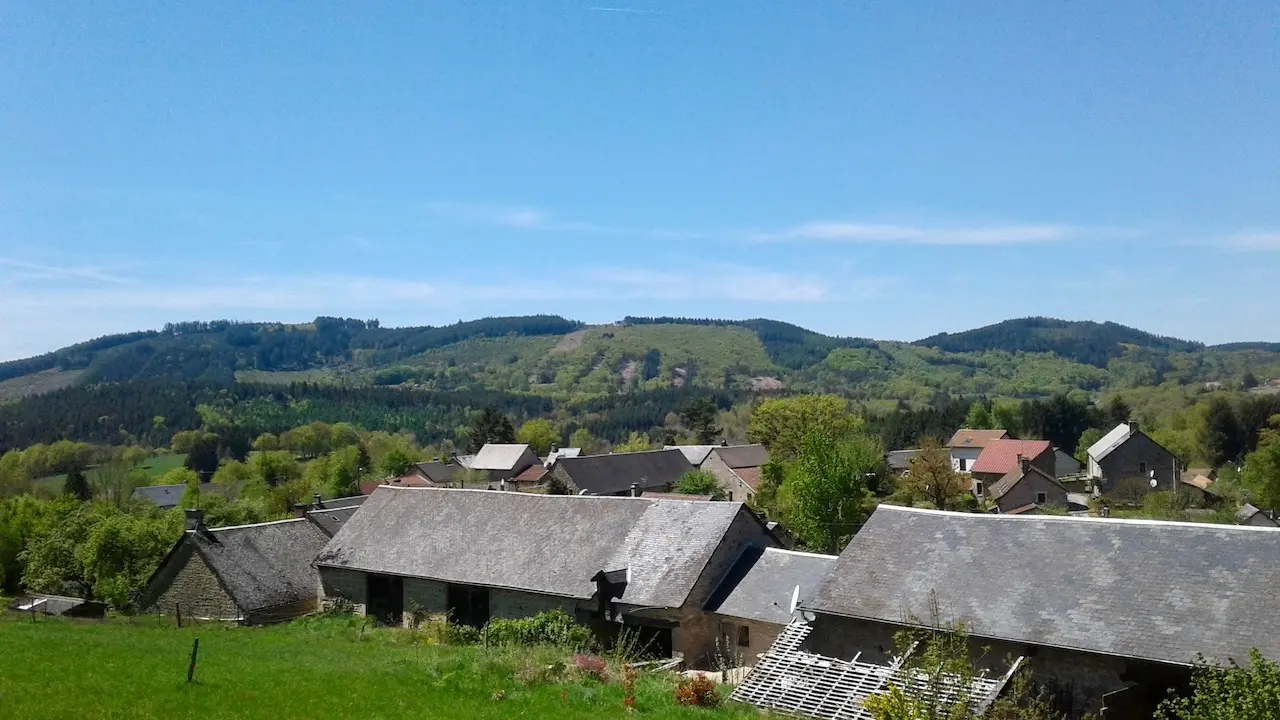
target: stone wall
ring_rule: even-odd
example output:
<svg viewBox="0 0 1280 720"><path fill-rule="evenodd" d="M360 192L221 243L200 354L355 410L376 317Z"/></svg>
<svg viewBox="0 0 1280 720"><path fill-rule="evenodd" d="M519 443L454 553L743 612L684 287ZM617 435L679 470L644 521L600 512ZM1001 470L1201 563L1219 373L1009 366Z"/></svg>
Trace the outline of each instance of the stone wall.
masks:
<svg viewBox="0 0 1280 720"><path fill-rule="evenodd" d="M149 594L155 599L147 604L162 614L174 613L176 607L180 607L183 617L223 620L241 620L241 614L234 601L222 586L210 567L195 549L192 542L184 538L183 545L167 561L153 579Z"/></svg>
<svg viewBox="0 0 1280 720"><path fill-rule="evenodd" d="M695 667L712 667L717 664L719 625L717 617L703 610L707 601L747 546L763 548L781 546L744 505L740 510L697 580L686 602L675 615L680 625L674 641L675 650L684 654L686 664Z"/></svg>
<svg viewBox="0 0 1280 720"><path fill-rule="evenodd" d="M296 602L268 608L261 609L247 613L243 623L251 625L265 625L285 622L315 612L318 608L318 600L314 598L307 598Z"/></svg>
<svg viewBox="0 0 1280 720"><path fill-rule="evenodd" d="M318 567L319 575L323 596L327 600L342 598L352 603L357 613L363 615L366 610L367 600L366 596L367 586L366 574L360 571L339 568L325 567Z"/></svg>
<svg viewBox="0 0 1280 720"><path fill-rule="evenodd" d="M739 478L717 453L713 451L707 457L699 469L712 473L719 481L719 486L726 492L728 501L746 502L755 492Z"/></svg>
<svg viewBox="0 0 1280 720"><path fill-rule="evenodd" d="M768 651L786 626L777 624L726 616L716 616L720 638L718 650L721 655L727 655L728 665L732 667L753 666L758 663L760 655ZM746 627L748 644L744 646L739 644L741 627Z"/></svg>

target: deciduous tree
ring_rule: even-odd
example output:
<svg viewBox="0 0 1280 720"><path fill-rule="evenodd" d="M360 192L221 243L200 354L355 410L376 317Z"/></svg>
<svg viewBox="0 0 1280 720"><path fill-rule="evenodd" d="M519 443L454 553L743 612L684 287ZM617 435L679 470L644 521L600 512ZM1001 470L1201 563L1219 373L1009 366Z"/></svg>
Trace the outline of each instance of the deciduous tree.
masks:
<svg viewBox="0 0 1280 720"><path fill-rule="evenodd" d="M773 399L763 402L754 412L748 427L748 438L753 442L763 443L769 448L771 456L783 460L795 457L799 454L806 437L814 432L822 432L834 437L850 435L862 427L862 420L850 412L847 401L835 395L798 395L793 397Z"/></svg>
<svg viewBox="0 0 1280 720"><path fill-rule="evenodd" d="M779 492L779 507L785 524L811 551L838 554L867 516L870 494L867 489L868 477L882 468L884 458L882 447L877 439L860 433L838 433L817 429L810 432L801 442L799 454L789 467Z"/></svg>
<svg viewBox="0 0 1280 720"><path fill-rule="evenodd" d="M969 488L969 477L954 470L949 452L936 439L928 438L923 442L919 452L909 460L909 469L901 483L909 492L930 502L936 509L947 510L956 508Z"/></svg>
<svg viewBox="0 0 1280 720"><path fill-rule="evenodd" d="M693 433L699 444L713 444L721 433L716 424L719 412L718 408L714 400L708 396L702 396L685 405L680 411L680 420L687 429Z"/></svg>
<svg viewBox="0 0 1280 720"><path fill-rule="evenodd" d="M712 500L726 500L727 494L720 485L718 478L711 472L700 470L695 470L686 473L673 485L673 491L680 494L697 495L710 495Z"/></svg>
<svg viewBox="0 0 1280 720"><path fill-rule="evenodd" d="M81 501L89 501L92 497L92 492L88 479L82 470L78 468L74 468L67 474L63 490L65 494L70 495Z"/></svg>
<svg viewBox="0 0 1280 720"><path fill-rule="evenodd" d="M517 442L529 445L532 451L540 457L545 456L550 452L551 448L559 439L559 435L549 420L539 418L529 420L522 424L516 435Z"/></svg>

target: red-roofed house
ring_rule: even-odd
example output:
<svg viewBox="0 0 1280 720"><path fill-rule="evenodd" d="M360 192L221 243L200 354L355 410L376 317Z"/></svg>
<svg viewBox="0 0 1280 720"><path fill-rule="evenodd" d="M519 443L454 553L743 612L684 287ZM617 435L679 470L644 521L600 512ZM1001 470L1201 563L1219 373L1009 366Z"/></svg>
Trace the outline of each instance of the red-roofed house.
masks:
<svg viewBox="0 0 1280 720"><path fill-rule="evenodd" d="M545 476L550 472L545 466L539 465L533 465L513 477L511 481L516 483L519 489L527 489L539 485L545 480Z"/></svg>
<svg viewBox="0 0 1280 720"><path fill-rule="evenodd" d="M960 472L969 472L985 446L989 443L1009 437L1006 430L977 430L962 428L955 433L947 444L951 454L953 469Z"/></svg>
<svg viewBox="0 0 1280 720"><path fill-rule="evenodd" d="M981 482L989 486L1020 467L1019 458L1028 458L1032 466L1046 473L1052 478L1055 473L1055 456L1049 441L1039 440L1025 440L999 439L987 443L970 469L975 482Z"/></svg>

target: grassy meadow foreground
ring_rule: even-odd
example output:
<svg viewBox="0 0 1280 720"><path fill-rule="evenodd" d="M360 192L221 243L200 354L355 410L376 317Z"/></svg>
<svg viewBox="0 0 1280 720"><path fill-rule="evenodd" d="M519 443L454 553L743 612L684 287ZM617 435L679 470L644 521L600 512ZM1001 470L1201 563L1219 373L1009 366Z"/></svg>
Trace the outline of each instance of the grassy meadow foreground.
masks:
<svg viewBox="0 0 1280 720"><path fill-rule="evenodd" d="M752 708L728 704L712 710L675 704L675 679L669 674L641 673L636 679L634 710L626 709L620 667L611 658L603 682L575 668L571 652L556 648L457 646L439 644L430 632L359 628L356 620L312 618L281 627L247 628L207 625L177 629L171 623L161 626L154 617L96 622L10 615L0 618L0 717L33 720L44 718L397 718L602 718L635 715L648 718L721 718L759 716ZM195 684L184 683L193 639L201 640Z"/></svg>

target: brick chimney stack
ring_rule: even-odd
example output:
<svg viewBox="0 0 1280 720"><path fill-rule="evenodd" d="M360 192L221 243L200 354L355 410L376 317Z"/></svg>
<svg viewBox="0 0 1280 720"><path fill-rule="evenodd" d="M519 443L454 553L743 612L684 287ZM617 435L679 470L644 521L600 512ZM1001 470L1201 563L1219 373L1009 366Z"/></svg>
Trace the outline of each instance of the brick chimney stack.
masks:
<svg viewBox="0 0 1280 720"><path fill-rule="evenodd" d="M1140 428L1140 422L1136 419L1130 419L1126 422L1129 426L1131 433L1135 433L1139 432Z"/></svg>
<svg viewBox="0 0 1280 720"><path fill-rule="evenodd" d="M632 483L630 487L630 497L639 497L640 493L638 483Z"/></svg>
<svg viewBox="0 0 1280 720"><path fill-rule="evenodd" d="M1031 459L1020 454L1018 456L1018 463L1021 470L1024 473L1030 472L1031 466Z"/></svg>
<svg viewBox="0 0 1280 720"><path fill-rule="evenodd" d="M198 509L188 509L184 511L185 521L185 531L194 531L203 529L203 511Z"/></svg>
<svg viewBox="0 0 1280 720"><path fill-rule="evenodd" d="M313 505L312 509L319 509L323 507L322 503L322 499L320 493L313 493Z"/></svg>

